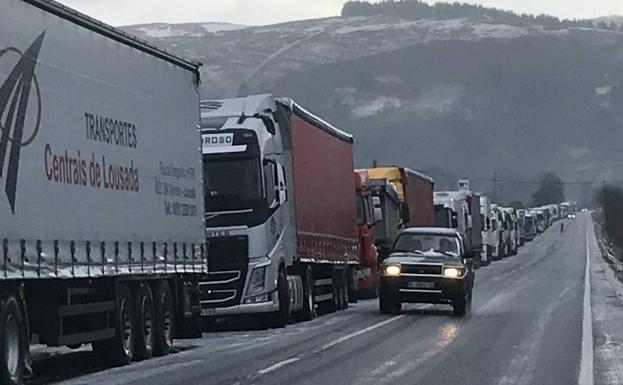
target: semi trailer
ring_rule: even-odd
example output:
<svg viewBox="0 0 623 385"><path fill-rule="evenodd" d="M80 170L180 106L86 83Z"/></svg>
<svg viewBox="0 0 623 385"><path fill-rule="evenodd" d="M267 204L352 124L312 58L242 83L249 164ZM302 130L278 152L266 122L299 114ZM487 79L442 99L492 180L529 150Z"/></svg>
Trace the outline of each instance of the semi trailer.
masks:
<svg viewBox="0 0 623 385"><path fill-rule="evenodd" d="M355 180L353 176L353 136L335 127L288 98L276 98L270 95L256 95L242 98L202 102L201 134L204 169L205 212L209 270L208 278L200 283L202 314L207 317L249 314L265 319L270 327L283 327L290 318L313 319L319 310L326 312L347 307L352 286L352 271L359 264Z"/></svg>
<svg viewBox="0 0 623 385"><path fill-rule="evenodd" d="M198 283L207 271L202 200L200 137L196 127L199 121L199 65L172 55L62 5L49 0L3 0L0 6L0 196L0 384L20 384L31 369L29 351L31 342L51 346L79 346L90 342L94 351L116 365L169 353L175 335L190 330L200 314Z"/></svg>

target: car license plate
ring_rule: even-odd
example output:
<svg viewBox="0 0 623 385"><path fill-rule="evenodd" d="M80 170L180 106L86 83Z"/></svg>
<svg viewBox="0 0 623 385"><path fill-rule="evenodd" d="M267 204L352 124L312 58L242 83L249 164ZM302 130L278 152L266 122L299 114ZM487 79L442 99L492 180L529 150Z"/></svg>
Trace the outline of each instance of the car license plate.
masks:
<svg viewBox="0 0 623 385"><path fill-rule="evenodd" d="M211 308L204 308L202 309L201 310L201 315L204 316L211 316L216 314L216 313L215 309Z"/></svg>
<svg viewBox="0 0 623 385"><path fill-rule="evenodd" d="M434 288L434 282L424 282L416 281L414 282L408 282L408 286L409 288L418 289L430 289Z"/></svg>

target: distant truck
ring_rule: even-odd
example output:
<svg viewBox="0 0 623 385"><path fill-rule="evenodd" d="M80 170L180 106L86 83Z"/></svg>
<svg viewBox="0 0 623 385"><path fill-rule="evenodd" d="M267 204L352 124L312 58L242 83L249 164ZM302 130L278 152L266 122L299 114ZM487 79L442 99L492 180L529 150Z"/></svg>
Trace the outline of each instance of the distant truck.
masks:
<svg viewBox="0 0 623 385"><path fill-rule="evenodd" d="M317 307L323 312L347 308L352 285L353 270L359 263L355 179L353 175L353 137L306 110L291 99L274 97L270 95L256 95L242 98L202 102L201 128L204 171L206 232L208 244L208 261L210 268L208 278L200 283L202 314L207 317L230 315L254 314L264 318L270 327L283 327L291 318L310 319L317 315Z"/></svg>
<svg viewBox="0 0 623 385"><path fill-rule="evenodd" d="M504 234L506 241L507 248L506 255L509 256L516 255L520 246L520 238L518 220L515 208L509 207L502 207L502 211L504 212L505 223L504 230Z"/></svg>
<svg viewBox="0 0 623 385"><path fill-rule="evenodd" d="M497 257L498 250L497 248L499 244L499 231L497 231L497 223L495 213L492 208L492 200L487 196L483 194L480 198L480 204L482 228L482 240L481 263L485 265L490 263L495 254Z"/></svg>
<svg viewBox="0 0 623 385"><path fill-rule="evenodd" d="M433 199L434 182L433 179L419 172L403 167L378 167L368 169L369 178L373 180L384 179L393 185L402 204L402 219L401 228L416 227L429 227L433 225L435 220L434 214Z"/></svg>
<svg viewBox="0 0 623 385"><path fill-rule="evenodd" d="M20 384L30 370L29 339L50 346L77 346L88 343L112 365L169 353L176 334L186 334L199 319L198 283L206 272L200 140L196 127L199 121L198 65L169 54L55 2L44 0L5 0L0 3L0 159L0 244L0 384Z"/></svg>
<svg viewBox="0 0 623 385"><path fill-rule="evenodd" d="M502 259L508 256L507 234L510 236L510 233L507 233L506 229L505 212L497 205L492 203L491 208L493 215L494 221L493 225L494 231L496 234L495 236L498 241L493 253L493 259L496 260Z"/></svg>
<svg viewBox="0 0 623 385"><path fill-rule="evenodd" d="M467 247L469 252L480 253L482 248L482 231L480 201L480 195L467 190L461 191L442 191L434 193L435 217L435 227L453 228L462 235L466 241Z"/></svg>
<svg viewBox="0 0 623 385"><path fill-rule="evenodd" d="M518 210L518 214L520 222L520 236L523 242L529 242L533 240L536 236L537 232L536 223L536 217L531 210L524 209L522 210Z"/></svg>

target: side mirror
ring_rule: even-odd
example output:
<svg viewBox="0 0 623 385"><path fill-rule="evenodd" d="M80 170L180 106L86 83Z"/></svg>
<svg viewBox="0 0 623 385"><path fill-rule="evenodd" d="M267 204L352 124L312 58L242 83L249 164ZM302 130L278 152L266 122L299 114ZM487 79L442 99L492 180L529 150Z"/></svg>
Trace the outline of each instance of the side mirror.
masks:
<svg viewBox="0 0 623 385"><path fill-rule="evenodd" d="M471 250L466 250L464 257L464 258L469 259L474 259L477 255L477 253L475 251Z"/></svg>
<svg viewBox="0 0 623 385"><path fill-rule="evenodd" d="M452 225L452 228L458 228L458 218L456 214L454 213L453 212L451 221Z"/></svg>
<svg viewBox="0 0 623 385"><path fill-rule="evenodd" d="M373 210L373 221L374 223L378 223L382 221L383 219L383 214L381 198L377 196L373 196L372 198Z"/></svg>

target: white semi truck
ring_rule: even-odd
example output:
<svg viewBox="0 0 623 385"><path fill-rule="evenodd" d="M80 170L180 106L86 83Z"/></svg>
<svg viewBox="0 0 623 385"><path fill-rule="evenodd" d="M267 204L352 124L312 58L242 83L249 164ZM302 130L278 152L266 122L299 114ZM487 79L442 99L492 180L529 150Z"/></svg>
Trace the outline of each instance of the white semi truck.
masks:
<svg viewBox="0 0 623 385"><path fill-rule="evenodd" d="M480 198L480 207L483 225L482 228L482 243L483 245L481 253L481 260L486 264L490 263L493 258L499 256L499 249L498 249L500 241L499 236L500 234L496 214L492 207L492 200L487 196L483 194Z"/></svg>
<svg viewBox="0 0 623 385"><path fill-rule="evenodd" d="M242 98L203 102L201 129L203 144L206 220L206 230L210 271L207 279L201 282L201 303L205 317L250 314L267 321L268 326L281 327L292 317L308 319L315 317L317 310L324 312L348 307L354 269L359 264L355 180L353 164L353 137L309 112L289 98L276 98L270 95L256 95Z"/></svg>
<svg viewBox="0 0 623 385"><path fill-rule="evenodd" d="M91 344L94 350L117 364L169 353L175 333L199 318L198 282L206 272L201 174L200 136L195 128L199 121L198 66L158 49L55 2L46 0L4 0L0 1L0 237L0 384L20 384L30 369L29 348L31 340L50 346Z"/></svg>

